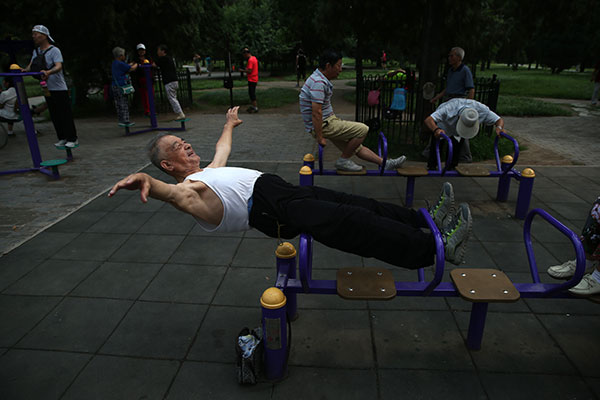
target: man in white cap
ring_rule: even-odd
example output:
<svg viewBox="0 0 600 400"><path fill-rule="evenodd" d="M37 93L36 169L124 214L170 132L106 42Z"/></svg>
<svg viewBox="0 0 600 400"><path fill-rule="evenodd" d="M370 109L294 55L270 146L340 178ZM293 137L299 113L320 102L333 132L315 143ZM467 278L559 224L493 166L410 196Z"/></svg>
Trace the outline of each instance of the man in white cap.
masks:
<svg viewBox="0 0 600 400"><path fill-rule="evenodd" d="M476 136L479 130L479 124L491 125L495 125L496 134L500 135L504 128L504 122L502 118L493 112L485 105L475 100L459 98L454 98L440 105L435 112L425 119L425 124L433 133L436 138L439 138L441 133L444 133L450 137L453 143L453 158L448 169L453 169L458 165L460 150L464 143L464 139L470 139ZM435 146L431 145L430 149L428 167L430 169L434 169L436 163Z"/></svg>
<svg viewBox="0 0 600 400"><path fill-rule="evenodd" d="M56 47L50 44L55 42L50 35L48 28L42 25L35 25L32 30L32 36L35 46L31 60L25 71L42 72L41 81L46 82L47 90L45 94L45 98L55 130L59 140L55 145L57 146L76 147L78 144L77 133L73 119L71 108L71 101L68 94L68 89L63 72L63 59L61 51Z"/></svg>

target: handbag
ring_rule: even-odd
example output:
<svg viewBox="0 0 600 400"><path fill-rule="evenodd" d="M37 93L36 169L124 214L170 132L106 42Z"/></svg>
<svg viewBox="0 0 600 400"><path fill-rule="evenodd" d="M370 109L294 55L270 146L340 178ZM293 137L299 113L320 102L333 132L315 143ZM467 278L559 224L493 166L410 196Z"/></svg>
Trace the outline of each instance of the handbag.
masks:
<svg viewBox="0 0 600 400"><path fill-rule="evenodd" d="M131 83L129 83L123 86L119 86L120 89L123 95L127 95L131 94L135 92L135 90Z"/></svg>
<svg viewBox="0 0 600 400"><path fill-rule="evenodd" d="M380 92L379 90L371 90L368 92L367 103L370 106L375 106L379 104Z"/></svg>

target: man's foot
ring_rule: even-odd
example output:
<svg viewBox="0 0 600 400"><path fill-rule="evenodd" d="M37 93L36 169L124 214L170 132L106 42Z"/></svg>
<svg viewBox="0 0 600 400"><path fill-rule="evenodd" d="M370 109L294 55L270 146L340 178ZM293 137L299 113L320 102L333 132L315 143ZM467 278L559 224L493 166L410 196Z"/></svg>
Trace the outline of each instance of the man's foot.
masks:
<svg viewBox="0 0 600 400"><path fill-rule="evenodd" d="M582 280L575 286L569 289L569 292L575 295L582 296L588 296L598 294L600 294L600 283L593 277L591 273L590 273L583 276Z"/></svg>
<svg viewBox="0 0 600 400"><path fill-rule="evenodd" d="M16 136L14 132L15 131L9 131L8 130L7 135L12 137L15 136Z"/></svg>
<svg viewBox="0 0 600 400"><path fill-rule="evenodd" d="M566 279L570 278L575 274L576 266L576 260L569 260L564 263L559 265L555 265L548 268L547 273L552 277L558 279ZM586 261L586 265L585 272L587 274L592 273L595 268L600 264L600 261L595 260L593 261Z"/></svg>
<svg viewBox="0 0 600 400"><path fill-rule="evenodd" d="M66 141L68 140L62 139L60 140L54 144L54 145L58 147L61 146L66 146L64 145L68 142Z"/></svg>
<svg viewBox="0 0 600 400"><path fill-rule="evenodd" d="M181 120L186 118L185 114L182 112L178 114L175 118L175 120Z"/></svg>
<svg viewBox="0 0 600 400"><path fill-rule="evenodd" d="M73 148L78 146L78 141L77 139L74 141L68 141L65 143L65 147Z"/></svg>
<svg viewBox="0 0 600 400"><path fill-rule="evenodd" d="M429 213L434 221L441 233L445 225L444 223L447 217L453 213L455 208L453 186L448 182L444 182L439 196L437 201L434 205L429 208Z"/></svg>
<svg viewBox="0 0 600 400"><path fill-rule="evenodd" d="M358 172L362 171L363 167L362 166L357 164L350 159L342 158L340 157L336 162L334 167L338 170L350 172Z"/></svg>
<svg viewBox="0 0 600 400"><path fill-rule="evenodd" d="M253 106L250 106L246 111L249 113L258 113L258 108Z"/></svg>
<svg viewBox="0 0 600 400"><path fill-rule="evenodd" d="M399 157L394 159L390 159L386 161L385 168L387 170L394 170L402 167L402 166L406 160L406 156L403 155Z"/></svg>
<svg viewBox="0 0 600 400"><path fill-rule="evenodd" d="M444 226L443 236L445 244L445 259L453 264L458 265L463 262L467 244L472 228L472 216L468 204L464 203L461 203L458 208L457 212L453 216L451 220Z"/></svg>

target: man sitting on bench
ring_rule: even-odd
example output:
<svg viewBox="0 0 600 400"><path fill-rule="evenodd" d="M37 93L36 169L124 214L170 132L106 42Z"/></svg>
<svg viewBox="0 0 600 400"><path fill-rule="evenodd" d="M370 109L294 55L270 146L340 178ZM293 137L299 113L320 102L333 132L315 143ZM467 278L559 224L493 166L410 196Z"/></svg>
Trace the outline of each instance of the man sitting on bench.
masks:
<svg viewBox="0 0 600 400"><path fill-rule="evenodd" d="M413 269L433 265L436 248L433 234L420 230L427 225L422 215L417 211L393 204L313 186L295 186L274 175L243 168L225 167L231 151L233 129L242 123L238 116L238 107L228 110L222 134L217 142L214 158L206 168L199 167L200 157L184 139L168 134L160 134L149 143L148 153L154 165L176 179L177 184L168 184L143 173L132 174L115 184L108 195L113 197L119 189L140 190L141 199L145 204L148 196L170 203L176 208L193 216L204 230L212 232L242 231L254 228L269 236L290 239L302 233L310 234L314 239L329 247L366 257L372 257L397 266ZM451 185L445 182L439 199L430 211L444 239L446 260L457 264L462 262L472 225L472 218L468 205L464 203L453 213L454 192Z"/></svg>

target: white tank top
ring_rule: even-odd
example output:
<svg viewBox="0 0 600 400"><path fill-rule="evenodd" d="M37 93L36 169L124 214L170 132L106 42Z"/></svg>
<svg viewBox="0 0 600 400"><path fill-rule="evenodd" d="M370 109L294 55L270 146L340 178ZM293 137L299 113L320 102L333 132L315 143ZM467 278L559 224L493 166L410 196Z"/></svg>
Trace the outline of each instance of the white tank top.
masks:
<svg viewBox="0 0 600 400"><path fill-rule="evenodd" d="M201 181L214 191L221 201L223 205L223 217L219 225L216 226L200 219L195 218L202 229L208 232L234 232L250 230L249 222L248 201L252 195L255 183L262 173L258 171L249 169L233 167L220 167L218 168L206 168L202 171L187 176L184 180Z"/></svg>

